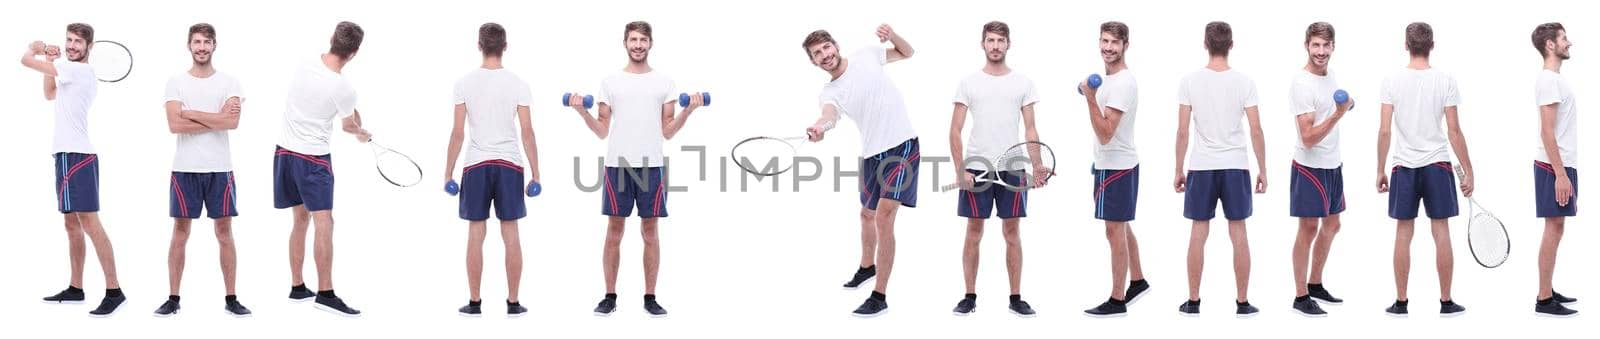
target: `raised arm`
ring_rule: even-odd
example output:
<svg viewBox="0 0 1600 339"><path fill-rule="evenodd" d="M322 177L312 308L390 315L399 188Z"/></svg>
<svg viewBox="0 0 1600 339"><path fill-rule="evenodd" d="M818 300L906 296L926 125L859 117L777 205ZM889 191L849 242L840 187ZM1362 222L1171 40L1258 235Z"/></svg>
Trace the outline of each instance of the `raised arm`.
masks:
<svg viewBox="0 0 1600 339"><path fill-rule="evenodd" d="M608 103L603 102L597 103L598 111L598 117L591 115L587 108L583 107L582 96L574 94L568 97L568 105L582 117L586 125L595 135L601 139L607 138L609 131L611 113L611 109Z"/></svg>
<svg viewBox="0 0 1600 339"><path fill-rule="evenodd" d="M25 67L40 72L43 76L43 94L47 100L54 100L56 95L56 77L58 74L57 70L53 63L55 59L59 57L59 48L54 46L49 46L39 41L35 41L28 46L21 58L21 62ZM43 61L37 58L42 55L46 57Z"/></svg>
<svg viewBox="0 0 1600 339"><path fill-rule="evenodd" d="M1095 89L1091 88L1084 92L1088 109L1090 124L1100 145L1105 145L1111 142L1125 112L1118 109L1110 107L1106 107L1102 108L1098 102L1095 93Z"/></svg>
<svg viewBox="0 0 1600 339"><path fill-rule="evenodd" d="M692 113L703 104L700 93L690 95L690 102L681 113L675 115L676 101L664 103L662 109L663 113L662 118L663 137L670 140L679 132Z"/></svg>
<svg viewBox="0 0 1600 339"><path fill-rule="evenodd" d="M877 34L881 42L889 42L893 45L886 52L886 63L891 63L907 59L913 56L914 50L910 44L887 24L882 24L877 30Z"/></svg>
<svg viewBox="0 0 1600 339"><path fill-rule="evenodd" d="M1330 115L1328 119L1319 124L1315 123L1315 112L1302 112L1296 117L1301 143L1307 148L1313 148L1331 133L1338 122L1343 118L1349 107L1354 104L1353 99L1342 105L1336 105L1334 114Z"/></svg>

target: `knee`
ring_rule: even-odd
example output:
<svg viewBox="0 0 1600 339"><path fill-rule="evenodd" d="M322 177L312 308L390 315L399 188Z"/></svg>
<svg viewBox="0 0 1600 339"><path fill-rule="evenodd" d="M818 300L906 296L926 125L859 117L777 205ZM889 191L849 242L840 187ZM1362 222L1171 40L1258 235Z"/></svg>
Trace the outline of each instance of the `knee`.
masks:
<svg viewBox="0 0 1600 339"><path fill-rule="evenodd" d="M862 222L872 222L876 217L876 211L864 208L860 210L859 217Z"/></svg>
<svg viewBox="0 0 1600 339"><path fill-rule="evenodd" d="M608 238L618 238L622 237L625 230L624 220L618 219L613 219L608 222L607 232Z"/></svg>
<svg viewBox="0 0 1600 339"><path fill-rule="evenodd" d="M1341 224L1337 219L1332 219L1327 222L1325 222L1321 229L1321 234L1324 236L1329 236L1336 235L1341 229Z"/></svg>
<svg viewBox="0 0 1600 339"><path fill-rule="evenodd" d="M69 234L74 235L81 235L83 231L82 223L74 215L68 214L65 218L64 225L65 229Z"/></svg>

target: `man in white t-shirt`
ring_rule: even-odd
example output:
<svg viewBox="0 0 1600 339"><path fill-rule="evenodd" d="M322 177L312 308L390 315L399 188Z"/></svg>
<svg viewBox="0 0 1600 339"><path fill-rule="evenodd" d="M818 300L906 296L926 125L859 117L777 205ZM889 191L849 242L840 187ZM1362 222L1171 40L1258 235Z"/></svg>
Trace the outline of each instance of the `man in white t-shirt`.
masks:
<svg viewBox="0 0 1600 339"><path fill-rule="evenodd" d="M1135 143L1135 119L1137 115L1138 91L1133 72L1127 66L1125 56L1129 41L1129 30L1127 24L1117 21L1109 21L1101 24L1098 37L1099 49L1106 73L1099 88L1091 87L1086 79L1078 85L1088 107L1089 124L1094 132L1093 195L1095 206L1095 218L1104 221L1111 259L1111 294L1107 301L1083 312L1090 317L1118 317L1126 315L1127 305L1141 297L1151 287L1143 275L1136 238L1129 223L1135 218L1139 187L1139 160Z"/></svg>
<svg viewBox="0 0 1600 339"><path fill-rule="evenodd" d="M333 219L332 215L334 184L330 144L335 121L341 121L343 130L364 143L371 141L371 134L362 128L361 115L356 108L357 96L355 89L341 72L359 50L365 31L355 23L339 22L330 41L330 49L315 60L309 60L298 67L290 84L280 143L275 151L274 170L274 206L279 209L292 208L293 226L289 241L292 285L289 298L296 301L314 299L316 308L338 315L352 317L359 316L361 312L349 306L335 294L332 280L333 236ZM305 286L302 273L308 222L315 222L315 261L319 288L314 292Z"/></svg>
<svg viewBox="0 0 1600 339"><path fill-rule="evenodd" d="M1259 121L1257 92L1253 80L1230 67L1228 57L1233 44L1231 25L1218 21L1207 24L1205 31L1205 45L1210 57L1206 68L1189 74L1180 83L1178 120L1176 170L1173 186L1177 192L1185 193L1184 216L1192 221L1187 263L1189 288L1188 300L1179 307L1180 314L1197 317L1200 312L1200 282L1203 270L1205 244L1219 200L1229 225L1229 234L1232 241L1234 270L1236 282L1236 316L1253 317L1259 310L1248 303L1250 256L1245 221L1253 213L1249 164L1243 119L1249 122L1249 136L1259 171L1254 182L1254 193L1259 194L1266 192L1265 144ZM1185 173L1185 154L1189 149L1191 124L1195 133L1193 151L1187 160L1189 167Z"/></svg>
<svg viewBox="0 0 1600 339"><path fill-rule="evenodd" d="M867 300L852 313L857 316L870 317L883 314L888 308L885 294L893 265L895 252L894 221L899 206L915 207L920 154L919 142L907 115L904 98L885 72L883 65L912 57L914 51L911 46L888 25L879 25L876 34L880 42L890 42L894 46L887 48L874 46L862 49L848 58L840 55L838 45L826 30L817 30L808 35L802 45L812 63L830 76L830 82L824 85L820 97L821 115L806 132L810 141L819 142L843 114L856 122L862 141L860 177L861 265L844 288L855 289L869 280L877 279L874 290Z"/></svg>
<svg viewBox="0 0 1600 339"><path fill-rule="evenodd" d="M480 291L483 267L483 248L491 206L499 225L504 244L508 293L506 301L507 316L519 317L528 311L518 300L523 261L518 220L527 215L524 198L528 187L539 181L538 154L532 126L530 108L532 97L528 84L514 73L503 68L503 55L507 47L506 31L503 26L491 22L479 26L478 48L483 57L480 67L464 76L456 82L453 96L454 114L445 167L447 192L459 195L459 217L468 221L467 277L470 296L469 303L457 310L464 316L476 317L482 314ZM465 138L468 142L463 180L458 186L455 180L455 166ZM528 170L522 167L524 154L527 158Z"/></svg>
<svg viewBox="0 0 1600 339"><path fill-rule="evenodd" d="M956 91L950 136L951 151L956 165L956 177L963 188L958 194L957 215L967 219L966 236L963 249L963 264L966 292L952 312L963 317L976 309L976 284L980 246L986 219L993 213L1002 220L1002 231L1006 245L1006 266L1010 284L1009 311L1019 316L1030 317L1036 313L1020 295L1023 256L1020 235L1020 220L1027 214L1027 192L987 182L976 182L980 175L989 180L1001 180L1014 186L1042 185L1052 172L1038 167L1029 168L1026 163L1008 163L1000 157L1012 146L1019 143L1018 136L1023 133L1028 141L1037 142L1039 137L1034 124L1034 104L1040 100L1031 79L1012 70L1005 61L1010 44L1010 28L1005 22L993 21L983 26L981 46L986 56L985 68L963 78ZM973 130L967 143L962 142L962 130L970 113L973 119Z"/></svg>
<svg viewBox="0 0 1600 339"><path fill-rule="evenodd" d="M691 114L702 105L704 96L699 93L690 96L690 101L679 113L674 82L670 77L651 67L648 59L653 43L653 29L646 21L635 21L625 25L623 42L630 61L623 69L603 79L595 100L598 104L598 115L592 115L582 103L582 95L567 96L567 104L580 114L586 124L598 137L608 140L603 177L602 214L609 216L603 263L606 294L593 311L596 316L609 316L615 311L617 294L615 288L626 217L632 215L635 208L640 219L645 281L644 310L653 317L665 317L668 313L656 300L655 290L660 260L658 229L659 219L667 216L666 160L663 154L664 141L673 137L680 131Z"/></svg>
<svg viewBox="0 0 1600 339"><path fill-rule="evenodd" d="M175 221L168 254L169 298L153 313L160 318L176 315L180 309L180 285L185 266L186 248L193 220L200 218L202 208L213 221L218 244L225 289L224 310L235 317L248 317L252 312L238 301L235 293L236 251L232 234L232 217L237 216L236 188L232 167L228 130L237 129L244 97L238 79L216 70L212 64L216 43L216 30L211 24L199 23L189 27L187 44L192 64L188 71L175 75L168 80L163 103L167 127L177 138L172 171L169 181L169 214Z"/></svg>
<svg viewBox="0 0 1600 339"><path fill-rule="evenodd" d="M1352 100L1337 104L1334 97L1339 85L1329 71L1329 65L1335 46L1335 30L1328 22L1316 22L1307 27L1303 46L1308 54L1306 66L1292 77L1289 91L1290 113L1294 115L1299 139L1296 144L1290 175L1290 215L1299 218L1299 226L1292 254L1294 279L1296 292L1292 307L1296 312L1309 317L1323 317L1327 314L1317 303L1341 304L1342 300L1333 296L1322 285L1322 275L1333 239L1340 227L1340 213L1345 210L1344 186L1338 124L1353 105Z"/></svg>
<svg viewBox="0 0 1600 339"><path fill-rule="evenodd" d="M1465 138L1460 128L1457 109L1460 100L1455 79L1449 74L1432 68L1429 59L1434 42L1431 26L1420 21L1406 27L1406 47L1411 58L1406 69L1390 75L1384 80L1380 98L1382 106L1378 139L1377 188L1379 193L1389 193L1389 215L1397 224L1393 261L1397 292L1396 302L1385 310L1389 315L1403 317L1409 314L1407 292L1410 267L1410 247L1419 207L1424 206L1431 225L1436 251L1436 265L1440 286L1440 316L1461 315L1466 309L1452 300L1453 254L1449 233L1448 219L1458 214L1455 167L1451 164L1449 148L1453 148L1464 171L1459 186L1464 195L1469 197L1473 194L1474 173ZM1388 160L1393 128L1394 157ZM1388 174L1384 170L1390 160L1395 165ZM1440 127L1448 124L1448 133Z"/></svg>
<svg viewBox="0 0 1600 339"><path fill-rule="evenodd" d="M1569 298L1554 291L1552 282L1558 248L1564 232L1565 218L1577 215L1577 191L1578 186L1577 163L1578 130L1577 123L1577 102L1573 89L1561 71L1564 61L1570 58L1570 42L1563 24L1552 22L1538 25L1532 33L1532 43L1542 56L1543 68L1539 73L1535 85L1535 102L1540 112L1540 139L1535 156L1534 180L1536 215L1545 220L1545 229L1539 253L1539 281L1535 315L1570 318L1579 312L1563 305L1577 302L1576 298Z"/></svg>
<svg viewBox="0 0 1600 339"><path fill-rule="evenodd" d="M55 129L53 147L56 172L55 180L58 210L63 216L69 242L69 255L71 266L71 277L68 288L43 300L48 303L82 303L85 299L82 279L86 253L85 237L93 244L105 278L107 291L100 305L90 312L90 316L103 317L112 315L126 299L118 282L111 242L99 218L99 192L98 159L88 137L88 112L97 93L97 80L88 62L94 37L93 27L82 23L74 23L67 26L65 46L47 45L40 41L33 41L21 57L21 64L44 75L43 91L45 99L54 101ZM57 61L64 53L67 60Z"/></svg>

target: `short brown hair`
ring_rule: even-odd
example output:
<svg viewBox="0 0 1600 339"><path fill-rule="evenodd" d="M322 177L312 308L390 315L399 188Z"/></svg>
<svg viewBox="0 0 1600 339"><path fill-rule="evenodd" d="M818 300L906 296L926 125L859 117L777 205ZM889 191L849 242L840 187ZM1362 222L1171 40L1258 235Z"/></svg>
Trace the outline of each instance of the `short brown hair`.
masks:
<svg viewBox="0 0 1600 339"><path fill-rule="evenodd" d="M1565 30L1562 24L1555 22L1551 22L1538 25L1532 33L1532 42L1537 51L1543 56L1548 56L1551 51L1545 48L1545 42L1557 39L1560 32Z"/></svg>
<svg viewBox="0 0 1600 339"><path fill-rule="evenodd" d="M1316 22L1309 25L1305 33L1305 44L1309 44L1314 37L1319 37L1331 43L1335 41L1335 31L1333 26L1326 22Z"/></svg>
<svg viewBox="0 0 1600 339"><path fill-rule="evenodd" d="M493 57L501 57L507 45L505 28L496 23L491 22L480 25L478 43L483 55Z"/></svg>
<svg viewBox="0 0 1600 339"><path fill-rule="evenodd" d="M1108 21L1100 25L1100 33L1110 33L1115 37L1123 42L1124 46L1128 43L1129 27L1124 23L1116 21Z"/></svg>
<svg viewBox="0 0 1600 339"><path fill-rule="evenodd" d="M625 25L624 39L626 40L628 32L638 32L647 37L653 39L653 31L651 26L648 22L642 21L634 21Z"/></svg>
<svg viewBox="0 0 1600 339"><path fill-rule="evenodd" d="M817 30L807 35L801 47L806 51L807 55L810 55L810 48L815 45L825 43L836 43L829 32L825 30Z"/></svg>
<svg viewBox="0 0 1600 339"><path fill-rule="evenodd" d="M1010 30L1008 24L1000 21L992 21L987 23L983 27L983 33L993 33L1001 36L1009 40Z"/></svg>
<svg viewBox="0 0 1600 339"><path fill-rule="evenodd" d="M192 38L194 34L200 34L205 37L214 41L216 38L216 33L214 27L207 23L198 23L191 26L188 31L189 35L185 38L187 40Z"/></svg>
<svg viewBox="0 0 1600 339"><path fill-rule="evenodd" d="M348 59L359 50L361 44L364 38L364 30L358 25L352 22L344 21L337 24L334 34L330 40L330 48L329 53L339 56L342 59Z"/></svg>
<svg viewBox="0 0 1600 339"><path fill-rule="evenodd" d="M1430 24L1422 22L1415 22L1408 25L1406 29L1406 46L1411 56L1429 57L1434 46L1433 31Z"/></svg>
<svg viewBox="0 0 1600 339"><path fill-rule="evenodd" d="M72 23L66 27L67 32L74 34L91 43L94 41L94 31L93 27L85 23Z"/></svg>
<svg viewBox="0 0 1600 339"><path fill-rule="evenodd" d="M1205 45L1211 56L1227 56L1233 44L1231 27L1228 23L1220 21L1214 21L1207 24L1205 31Z"/></svg>

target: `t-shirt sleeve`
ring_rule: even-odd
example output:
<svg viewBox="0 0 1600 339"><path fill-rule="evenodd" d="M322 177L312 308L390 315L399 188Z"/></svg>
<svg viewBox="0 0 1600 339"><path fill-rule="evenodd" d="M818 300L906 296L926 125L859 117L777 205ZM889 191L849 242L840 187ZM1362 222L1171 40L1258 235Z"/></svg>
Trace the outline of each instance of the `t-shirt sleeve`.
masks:
<svg viewBox="0 0 1600 339"><path fill-rule="evenodd" d="M88 67L79 67L83 64L67 61L64 58L53 63L57 72L55 80L58 85L64 85L82 81Z"/></svg>
<svg viewBox="0 0 1600 339"><path fill-rule="evenodd" d="M1253 80L1247 79L1242 82L1245 95L1243 104L1242 106L1246 108L1258 106L1259 102L1256 85Z"/></svg>
<svg viewBox="0 0 1600 339"><path fill-rule="evenodd" d="M163 97L163 103L167 102L176 101L182 102L179 83L180 81L178 77L173 77L167 81Z"/></svg>
<svg viewBox="0 0 1600 339"><path fill-rule="evenodd" d="M226 96L229 98L238 97L241 103L244 101L245 97L241 82L236 78L230 77L228 83L228 89L226 92Z"/></svg>
<svg viewBox="0 0 1600 339"><path fill-rule="evenodd" d="M962 104L962 105L971 106L971 95L968 90L968 80L963 79L958 85L953 98L953 103Z"/></svg>
<svg viewBox="0 0 1600 339"><path fill-rule="evenodd" d="M527 107L531 107L533 99L532 98L531 87L525 82L519 82L520 87L517 93L516 102L517 106Z"/></svg>
<svg viewBox="0 0 1600 339"><path fill-rule="evenodd" d="M1382 86L1380 92L1380 103L1387 105L1394 105L1394 92L1393 79L1386 78L1382 83Z"/></svg>
<svg viewBox="0 0 1600 339"><path fill-rule="evenodd" d="M663 86L664 92L663 104L674 103L678 100L679 97L675 81L670 78L663 77Z"/></svg>
<svg viewBox="0 0 1600 339"><path fill-rule="evenodd" d="M1536 105L1541 106L1563 103L1561 97L1559 81L1554 77L1541 75L1538 80L1535 87L1535 93Z"/></svg>
<svg viewBox="0 0 1600 339"><path fill-rule="evenodd" d="M879 65L883 65L888 63L887 54L889 49L882 47L871 47L867 49L872 55L873 59L876 60Z"/></svg>
<svg viewBox="0 0 1600 339"><path fill-rule="evenodd" d="M1116 87L1108 88L1104 88L1106 91L1106 100L1102 103L1105 107L1109 107L1125 113L1130 111L1136 104L1137 98L1136 85L1130 82L1119 82Z"/></svg>
<svg viewBox="0 0 1600 339"><path fill-rule="evenodd" d="M1312 114L1316 113L1314 86L1312 87L1298 81L1291 83L1290 90L1290 112L1293 116L1297 116L1305 114Z"/></svg>
<svg viewBox="0 0 1600 339"><path fill-rule="evenodd" d="M1460 105L1460 98L1457 83L1454 77L1450 77L1448 81L1447 91L1445 94L1445 107L1452 107Z"/></svg>
<svg viewBox="0 0 1600 339"><path fill-rule="evenodd" d="M1189 96L1189 92L1188 88L1190 85L1189 80L1186 76L1185 78L1181 79L1179 83L1178 96L1177 100L1180 105L1188 106L1192 105Z"/></svg>
<svg viewBox="0 0 1600 339"><path fill-rule="evenodd" d="M1034 83L1031 79L1025 79L1025 92L1021 106L1026 106L1037 103L1040 99L1036 90Z"/></svg>
<svg viewBox="0 0 1600 339"><path fill-rule="evenodd" d="M465 103L466 101L464 85L465 85L465 81L461 80L458 80L453 87L451 103L454 105L460 105Z"/></svg>
<svg viewBox="0 0 1600 339"><path fill-rule="evenodd" d="M597 104L604 103L610 106L611 102L609 100L612 95L609 91L611 87L609 85L610 79L609 77L602 80L600 84L599 90L594 93L594 102Z"/></svg>
<svg viewBox="0 0 1600 339"><path fill-rule="evenodd" d="M340 89L340 93L334 97L334 101L337 111L337 117L342 118L350 116L355 112L358 99L357 93L351 84L344 82Z"/></svg>

